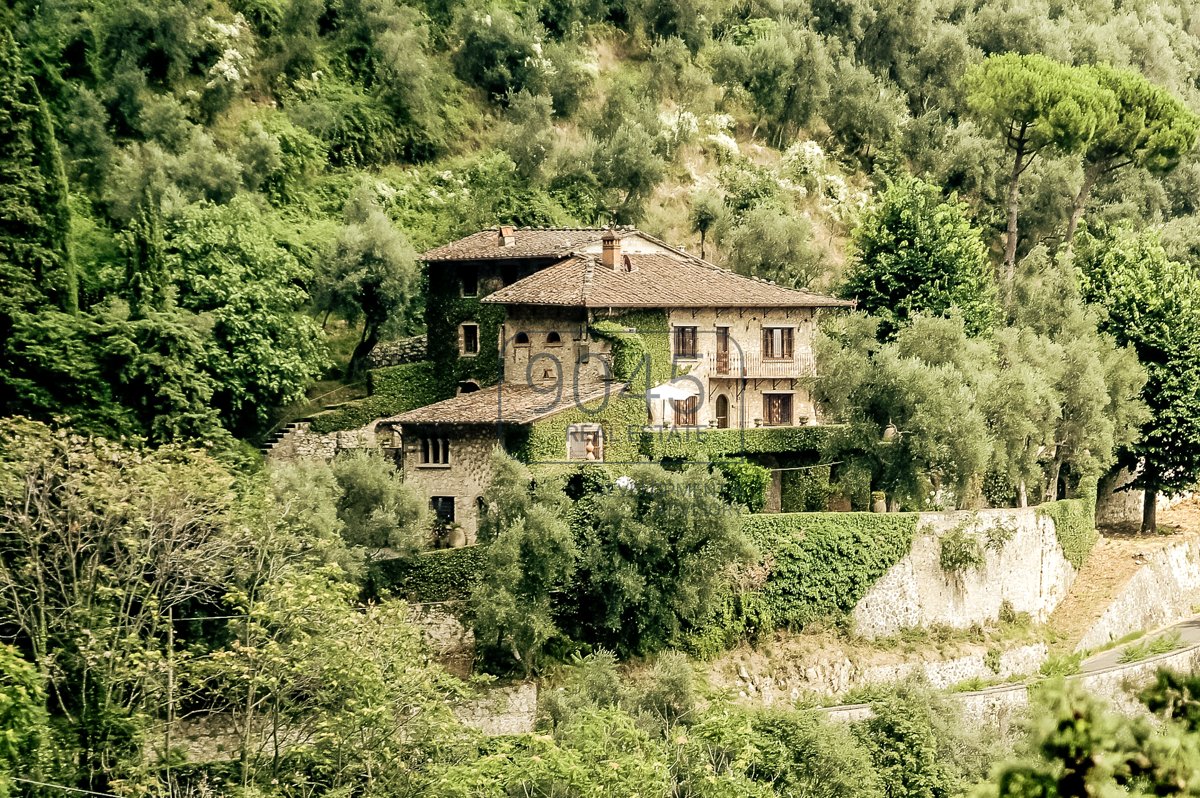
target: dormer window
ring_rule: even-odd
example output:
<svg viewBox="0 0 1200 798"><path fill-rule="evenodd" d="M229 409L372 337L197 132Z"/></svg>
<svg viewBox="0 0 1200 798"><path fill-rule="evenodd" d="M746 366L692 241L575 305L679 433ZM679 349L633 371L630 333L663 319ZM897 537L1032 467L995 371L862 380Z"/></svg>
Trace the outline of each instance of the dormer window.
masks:
<svg viewBox="0 0 1200 798"><path fill-rule="evenodd" d="M558 346L562 343L560 334L555 331L550 331L546 337L546 346Z"/></svg>

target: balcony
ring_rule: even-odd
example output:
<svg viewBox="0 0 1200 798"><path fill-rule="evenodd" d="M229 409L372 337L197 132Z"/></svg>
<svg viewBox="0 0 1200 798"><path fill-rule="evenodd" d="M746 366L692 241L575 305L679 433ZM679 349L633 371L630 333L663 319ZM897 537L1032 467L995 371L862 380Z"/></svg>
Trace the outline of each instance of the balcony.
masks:
<svg viewBox="0 0 1200 798"><path fill-rule="evenodd" d="M763 358L757 354L745 353L734 350L726 352L706 353L703 359L709 375L713 377L750 378L798 378L816 375L815 361L810 349L795 350L791 358Z"/></svg>

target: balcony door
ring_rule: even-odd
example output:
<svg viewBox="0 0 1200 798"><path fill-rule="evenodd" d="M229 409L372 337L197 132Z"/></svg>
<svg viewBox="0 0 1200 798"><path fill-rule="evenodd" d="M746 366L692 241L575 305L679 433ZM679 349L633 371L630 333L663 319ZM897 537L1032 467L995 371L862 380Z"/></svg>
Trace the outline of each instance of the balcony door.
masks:
<svg viewBox="0 0 1200 798"><path fill-rule="evenodd" d="M729 355L729 327L717 327L716 332L716 374L727 374L730 368Z"/></svg>

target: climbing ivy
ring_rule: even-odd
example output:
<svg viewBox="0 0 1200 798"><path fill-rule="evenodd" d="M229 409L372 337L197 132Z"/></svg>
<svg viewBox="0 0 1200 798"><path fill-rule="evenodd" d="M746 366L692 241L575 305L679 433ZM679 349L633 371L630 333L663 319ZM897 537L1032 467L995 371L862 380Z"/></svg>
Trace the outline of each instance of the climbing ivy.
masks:
<svg viewBox="0 0 1200 798"><path fill-rule="evenodd" d="M613 370L619 381L607 397L581 403L513 433L509 440L509 451L517 458L530 463L564 460L566 453L567 427L579 423L601 424L604 436L604 458L606 462L636 462L648 459L642 449L643 429L648 421L644 394L647 387L660 384L683 372L674 370L672 363L667 315L663 310L628 312L593 323L589 328L593 334L613 344ZM572 386L569 376L564 382L564 396L570 398ZM631 384L626 391L621 384L627 381Z"/></svg>
<svg viewBox="0 0 1200 798"><path fill-rule="evenodd" d="M654 460L679 458L694 459L714 459L733 455L752 454L815 452L821 449L831 428L827 427L769 427L746 429L718 429L647 431L643 434L641 449L645 456Z"/></svg>
<svg viewBox="0 0 1200 798"><path fill-rule="evenodd" d="M348 403L332 411L315 416L311 423L311 430L322 434L362 427L375 419L394 415L439 401L453 395L455 383L447 381L441 369L431 362L423 361L371 370L368 374L368 386L371 396Z"/></svg>
<svg viewBox="0 0 1200 798"><path fill-rule="evenodd" d="M1050 518L1054 524L1057 538L1067 560L1077 569L1081 567L1098 539L1094 521L1094 504L1086 498L1062 500L1041 505L1037 509L1038 514Z"/></svg>
<svg viewBox="0 0 1200 798"><path fill-rule="evenodd" d="M392 594L416 603L437 602L464 599L469 596L486 564L487 546L477 545L465 547L430 551L413 557L375 561L370 565L368 573L368 593L375 595Z"/></svg>
<svg viewBox="0 0 1200 798"><path fill-rule="evenodd" d="M816 621L837 622L845 619L878 579L910 552L919 517L914 514L828 513L746 515L744 529L760 551L768 575L760 591L763 599L759 612L767 611L776 625L797 628Z"/></svg>

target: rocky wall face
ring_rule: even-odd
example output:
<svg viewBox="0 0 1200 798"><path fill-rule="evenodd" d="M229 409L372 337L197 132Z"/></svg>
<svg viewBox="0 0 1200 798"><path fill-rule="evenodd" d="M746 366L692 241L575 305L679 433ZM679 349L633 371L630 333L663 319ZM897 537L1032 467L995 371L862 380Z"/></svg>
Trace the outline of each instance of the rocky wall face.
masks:
<svg viewBox="0 0 1200 798"><path fill-rule="evenodd" d="M487 689L476 699L464 702L454 708L454 713L460 722L489 736L515 735L533 732L536 720L538 689L536 681L528 681L511 685Z"/></svg>
<svg viewBox="0 0 1200 798"><path fill-rule="evenodd" d="M455 522L461 525L467 546L475 542L478 525L478 512L477 501L490 481L490 456L497 443L495 429L452 428L443 432L431 431L428 435L447 437L450 444L450 463L446 465L421 465L419 456L420 436L415 434L405 441L404 468L405 481L427 499L436 496L449 496L454 498Z"/></svg>
<svg viewBox="0 0 1200 798"><path fill-rule="evenodd" d="M332 460L339 451L360 448L371 448L377 445L375 433L375 420L357 430L349 430L326 433L319 433L312 431L309 421L298 422L271 447L267 454L268 461L277 462L291 462L308 459Z"/></svg>
<svg viewBox="0 0 1200 798"><path fill-rule="evenodd" d="M1103 614L1084 635L1076 647L1077 651L1096 649L1133 632L1165 626L1192 615L1200 599L1200 540L1193 539L1153 551Z"/></svg>
<svg viewBox="0 0 1200 798"><path fill-rule="evenodd" d="M1064 598L1075 577L1075 570L1063 555L1051 518L1039 515L1034 507L1014 510L993 510L921 514L911 552L876 583L853 611L855 631L867 638L890 636L906 628L939 625L962 628L995 621L1006 602L1014 612L1026 612L1036 621L1043 622ZM941 566L942 539L957 529L975 540L984 559L980 567L949 573Z"/></svg>
<svg viewBox="0 0 1200 798"><path fill-rule="evenodd" d="M838 696L866 686L893 684L917 676L936 689L946 689L966 681L1021 677L1037 673L1048 656L1048 648L1043 642L1017 647L1001 653L995 666L990 664L986 652L981 651L941 660L912 660L883 664L858 664L843 656L822 661L798 662L789 667L777 668L768 674L750 673L743 667L738 671L739 699L769 706L779 702L792 705L806 696Z"/></svg>

